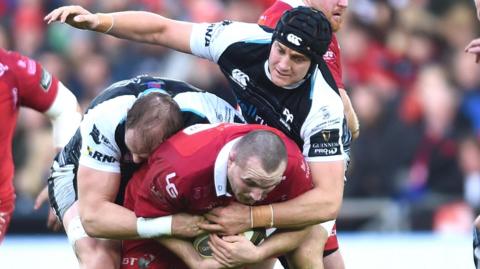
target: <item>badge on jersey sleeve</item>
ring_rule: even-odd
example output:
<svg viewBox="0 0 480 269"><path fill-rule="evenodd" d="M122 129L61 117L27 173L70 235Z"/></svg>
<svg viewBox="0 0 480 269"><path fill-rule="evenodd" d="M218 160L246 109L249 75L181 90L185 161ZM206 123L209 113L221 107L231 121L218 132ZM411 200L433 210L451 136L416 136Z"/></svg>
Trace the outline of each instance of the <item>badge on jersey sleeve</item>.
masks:
<svg viewBox="0 0 480 269"><path fill-rule="evenodd" d="M318 132L310 137L310 147L308 157L320 157L340 155L342 154L340 148L339 129L326 129Z"/></svg>
<svg viewBox="0 0 480 269"><path fill-rule="evenodd" d="M50 87L52 82L52 78L51 74L42 67L42 70L40 82L41 87L42 87L47 93Z"/></svg>

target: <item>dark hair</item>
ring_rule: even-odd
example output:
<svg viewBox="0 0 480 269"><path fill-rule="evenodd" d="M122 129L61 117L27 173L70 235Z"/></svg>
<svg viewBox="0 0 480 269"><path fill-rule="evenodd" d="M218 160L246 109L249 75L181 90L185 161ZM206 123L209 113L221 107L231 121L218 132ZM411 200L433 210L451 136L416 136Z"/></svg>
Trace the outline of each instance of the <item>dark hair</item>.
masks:
<svg viewBox="0 0 480 269"><path fill-rule="evenodd" d="M181 112L178 105L171 96L162 93L154 92L138 98L128 112L126 122L126 130L131 129L135 129L138 134L141 134L143 141L143 147L152 150L158 146L163 141L183 128L183 121Z"/></svg>
<svg viewBox="0 0 480 269"><path fill-rule="evenodd" d="M324 14L321 12L312 8L301 6L285 12L280 19L273 33L272 42L276 40L288 47L305 55L310 58L312 62L318 63L320 61L327 50L332 38L332 29L330 23Z"/></svg>
<svg viewBox="0 0 480 269"><path fill-rule="evenodd" d="M261 163L262 168L268 173L275 171L279 167L282 162L287 162L287 153L285 144L281 138L273 132L264 130L260 130L256 131L252 131L243 137L235 144L233 149L236 154L235 161L239 166L244 167L249 159L252 157L258 158Z"/></svg>

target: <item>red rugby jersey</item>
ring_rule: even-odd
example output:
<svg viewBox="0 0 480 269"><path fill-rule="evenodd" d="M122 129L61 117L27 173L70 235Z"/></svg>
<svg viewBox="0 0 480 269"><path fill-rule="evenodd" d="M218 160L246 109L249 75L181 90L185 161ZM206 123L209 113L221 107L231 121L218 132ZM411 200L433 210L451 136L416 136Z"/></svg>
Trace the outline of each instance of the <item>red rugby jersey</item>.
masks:
<svg viewBox="0 0 480 269"><path fill-rule="evenodd" d="M12 141L20 106L28 107L36 110L40 112L45 112L53 103L57 94L58 88L58 80L50 75L39 63L27 57L15 52L11 52L0 48L0 142L0 194L13 193L13 180L14 166L12 156Z"/></svg>

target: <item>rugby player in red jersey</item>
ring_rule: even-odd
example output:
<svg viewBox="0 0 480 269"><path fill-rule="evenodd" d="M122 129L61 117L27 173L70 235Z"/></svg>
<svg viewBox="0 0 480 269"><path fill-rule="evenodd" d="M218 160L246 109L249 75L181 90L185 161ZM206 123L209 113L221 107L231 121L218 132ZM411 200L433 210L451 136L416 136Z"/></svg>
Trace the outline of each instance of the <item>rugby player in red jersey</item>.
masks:
<svg viewBox="0 0 480 269"><path fill-rule="evenodd" d="M66 144L77 128L81 119L76 98L60 81L49 73L37 62L16 52L10 51L0 48L0 120L1 124L0 135L0 243L4 240L14 209L15 199L15 193L13 181L14 171L14 166L12 154L12 141L20 107L26 107L31 108L46 115L52 121L54 142L55 147L60 148Z"/></svg>
<svg viewBox="0 0 480 269"><path fill-rule="evenodd" d="M202 214L217 206L224 206L233 201L249 205L266 205L291 199L311 189L313 185L308 165L295 143L278 130L262 125L225 124L194 125L181 131L164 142L153 152L148 161L131 179L126 191L125 206L134 210L138 217L143 217L145 222L150 222L151 218L155 218L150 225L157 228L163 223L158 220L158 216L164 216L166 225L174 225L168 219L177 213ZM303 240L309 229L297 229L276 233L257 247L247 246L239 253L233 254L226 250L230 244L244 244L241 237L232 236L221 240L218 236L211 235L214 258L224 266L236 266L259 262L294 249ZM181 261L154 241L124 241L123 250L123 268L141 268L141 264L147 262L150 268L175 268L182 268ZM192 244L188 242L176 254L182 257L190 268L200 268L203 261L210 263L212 259L196 261L185 258L195 254ZM274 227L273 208L269 206L271 216L266 227ZM237 255L233 258L225 253ZM250 222L256 220L250 217Z"/></svg>

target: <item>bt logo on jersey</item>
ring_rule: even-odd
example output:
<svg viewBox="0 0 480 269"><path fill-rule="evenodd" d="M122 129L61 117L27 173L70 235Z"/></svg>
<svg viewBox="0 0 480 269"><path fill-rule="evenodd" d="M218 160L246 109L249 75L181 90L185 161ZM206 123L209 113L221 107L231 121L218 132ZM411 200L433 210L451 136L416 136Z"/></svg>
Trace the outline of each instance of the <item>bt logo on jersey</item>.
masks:
<svg viewBox="0 0 480 269"><path fill-rule="evenodd" d="M304 41L301 38L296 35L292 33L289 33L287 36L287 41L288 41L293 44L297 46L300 46L302 41Z"/></svg>

